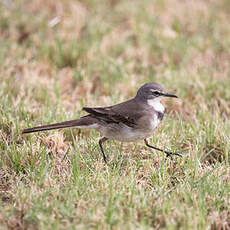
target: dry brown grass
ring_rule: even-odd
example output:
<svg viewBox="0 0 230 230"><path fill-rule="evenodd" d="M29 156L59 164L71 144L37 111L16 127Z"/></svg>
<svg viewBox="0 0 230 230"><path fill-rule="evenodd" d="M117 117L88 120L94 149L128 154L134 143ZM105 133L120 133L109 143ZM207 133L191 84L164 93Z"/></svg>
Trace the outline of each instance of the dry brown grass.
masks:
<svg viewBox="0 0 230 230"><path fill-rule="evenodd" d="M7 0L0 2L0 135L0 225L0 229L133 229L230 229L230 181L229 177L230 105L229 47L230 27L229 4L227 0L193 1L168 0L160 1L156 0L134 1L119 0L99 1L30 1L26 0L13 2ZM110 165L104 165L97 145L98 133L91 131L66 130L55 132L22 136L20 131L26 127L77 118L84 114L81 110L82 106L106 106L131 98L141 84L149 81L156 81L179 96L179 100L163 102L167 106L168 115L151 141L154 145L174 150L182 149L186 153L182 159L164 160L160 153L148 151L142 143L132 144L106 143L106 150L110 157Z"/></svg>

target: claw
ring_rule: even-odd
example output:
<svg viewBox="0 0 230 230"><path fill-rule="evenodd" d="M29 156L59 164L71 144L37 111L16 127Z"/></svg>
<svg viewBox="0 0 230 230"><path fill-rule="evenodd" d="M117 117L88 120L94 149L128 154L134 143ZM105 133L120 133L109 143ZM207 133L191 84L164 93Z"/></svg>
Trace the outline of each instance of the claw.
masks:
<svg viewBox="0 0 230 230"><path fill-rule="evenodd" d="M170 157L172 160L172 155L176 155L177 156L182 157L182 153L180 152L174 152L176 153L170 152L164 152L166 153L166 157Z"/></svg>
<svg viewBox="0 0 230 230"><path fill-rule="evenodd" d="M106 157L105 156L104 161L107 165L108 161L108 158Z"/></svg>
<svg viewBox="0 0 230 230"><path fill-rule="evenodd" d="M166 157L168 157L172 160L173 159L172 154L174 153L170 152L166 152Z"/></svg>
<svg viewBox="0 0 230 230"><path fill-rule="evenodd" d="M182 157L183 153L181 152L175 152L174 155L181 157Z"/></svg>

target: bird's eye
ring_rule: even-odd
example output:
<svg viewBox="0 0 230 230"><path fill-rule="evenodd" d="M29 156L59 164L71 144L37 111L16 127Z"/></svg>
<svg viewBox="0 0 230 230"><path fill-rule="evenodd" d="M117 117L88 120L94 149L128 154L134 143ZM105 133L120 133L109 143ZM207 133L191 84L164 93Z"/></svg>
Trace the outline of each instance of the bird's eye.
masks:
<svg viewBox="0 0 230 230"><path fill-rule="evenodd" d="M160 92L156 91L154 91L153 94L158 95L156 96L160 95Z"/></svg>

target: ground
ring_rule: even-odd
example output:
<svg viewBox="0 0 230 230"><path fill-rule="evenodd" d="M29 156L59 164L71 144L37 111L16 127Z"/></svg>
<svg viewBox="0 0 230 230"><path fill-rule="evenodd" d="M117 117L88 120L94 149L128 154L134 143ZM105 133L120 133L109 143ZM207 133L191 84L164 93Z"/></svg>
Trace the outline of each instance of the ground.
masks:
<svg viewBox="0 0 230 230"><path fill-rule="evenodd" d="M230 81L230 2L226 0L145 0L141 1L135 0L80 0L59 1L51 0L24 0L20 1L2 0L0 4L0 171L0 229L196 229L230 229ZM110 160L108 165L104 164L98 144L100 134L94 131L63 130L25 135L21 134L22 129L39 125L74 119L86 114L80 109L84 106L107 106L132 98L142 84L150 81L157 82L170 92L178 95L179 99L169 99L163 102L168 110L161 125L150 140L151 144L163 149L183 152L183 158L166 159L162 153L146 148L143 142L129 143L107 142L105 148Z"/></svg>

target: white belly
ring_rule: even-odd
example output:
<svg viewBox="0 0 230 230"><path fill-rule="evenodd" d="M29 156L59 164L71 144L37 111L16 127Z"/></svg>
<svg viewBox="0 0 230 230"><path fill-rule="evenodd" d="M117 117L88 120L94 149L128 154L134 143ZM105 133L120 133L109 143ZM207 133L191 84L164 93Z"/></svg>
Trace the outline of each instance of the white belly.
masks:
<svg viewBox="0 0 230 230"><path fill-rule="evenodd" d="M114 124L110 124L105 127L101 127L99 130L103 135L109 139L124 142L131 142L139 140L142 140L146 138L151 137L155 129L157 128L161 121L158 119L157 114L151 122L150 122L148 127L142 128L131 127L124 125Z"/></svg>

